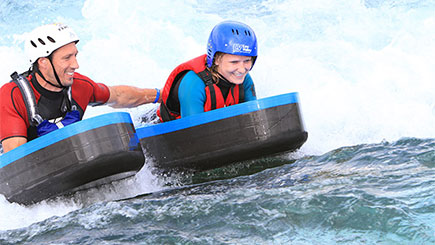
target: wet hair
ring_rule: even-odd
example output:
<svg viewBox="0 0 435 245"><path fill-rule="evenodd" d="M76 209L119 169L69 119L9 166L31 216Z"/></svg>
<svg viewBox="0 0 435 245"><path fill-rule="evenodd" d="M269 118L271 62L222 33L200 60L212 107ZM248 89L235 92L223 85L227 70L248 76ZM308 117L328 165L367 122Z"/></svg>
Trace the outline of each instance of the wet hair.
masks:
<svg viewBox="0 0 435 245"><path fill-rule="evenodd" d="M43 57L41 57L37 59L32 65L29 70L29 72L33 72L38 70L39 67L38 62L39 59ZM44 58L48 58L51 62L52 58L53 52L48 56Z"/></svg>
<svg viewBox="0 0 435 245"><path fill-rule="evenodd" d="M39 67L37 60L38 61L37 59L32 65L33 66L31 66L29 71L36 71Z"/></svg>
<svg viewBox="0 0 435 245"><path fill-rule="evenodd" d="M218 65L215 64L215 61L221 58L224 54L225 53L220 52L216 52L214 57L213 59L213 63L211 67L209 68L208 66L207 68L210 72L212 75L212 79L214 83L218 83L219 79L221 76L218 72Z"/></svg>

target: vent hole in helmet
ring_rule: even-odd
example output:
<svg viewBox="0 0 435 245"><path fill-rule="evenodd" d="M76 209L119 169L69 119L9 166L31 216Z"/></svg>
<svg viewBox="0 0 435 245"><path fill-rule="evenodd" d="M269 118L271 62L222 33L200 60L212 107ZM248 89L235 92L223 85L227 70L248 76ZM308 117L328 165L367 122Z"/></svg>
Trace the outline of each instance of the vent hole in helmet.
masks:
<svg viewBox="0 0 435 245"><path fill-rule="evenodd" d="M32 41L30 41L33 47L34 46L36 49L37 47L37 45Z"/></svg>
<svg viewBox="0 0 435 245"><path fill-rule="evenodd" d="M232 30L233 36L235 33L234 29L233 28Z"/></svg>
<svg viewBox="0 0 435 245"><path fill-rule="evenodd" d="M45 45L45 43L42 39L38 38L38 41L43 45Z"/></svg>
<svg viewBox="0 0 435 245"><path fill-rule="evenodd" d="M52 37L48 36L47 37L47 38L50 42L55 43L56 42Z"/></svg>
<svg viewBox="0 0 435 245"><path fill-rule="evenodd" d="M247 31L249 36L251 36L251 35L250 31Z"/></svg>
<svg viewBox="0 0 435 245"><path fill-rule="evenodd" d="M237 35L239 35L239 33L237 29L236 30Z"/></svg>

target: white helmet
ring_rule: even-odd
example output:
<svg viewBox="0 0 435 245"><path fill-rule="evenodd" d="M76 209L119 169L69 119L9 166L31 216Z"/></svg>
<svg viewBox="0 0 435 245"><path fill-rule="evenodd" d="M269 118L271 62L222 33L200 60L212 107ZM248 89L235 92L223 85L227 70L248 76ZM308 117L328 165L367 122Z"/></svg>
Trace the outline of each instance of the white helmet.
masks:
<svg viewBox="0 0 435 245"><path fill-rule="evenodd" d="M79 41L78 37L74 31L66 25L58 23L41 26L33 30L29 35L25 43L25 51L32 65L38 58L43 57L47 57L57 49L63 46L72 42L76 43Z"/></svg>

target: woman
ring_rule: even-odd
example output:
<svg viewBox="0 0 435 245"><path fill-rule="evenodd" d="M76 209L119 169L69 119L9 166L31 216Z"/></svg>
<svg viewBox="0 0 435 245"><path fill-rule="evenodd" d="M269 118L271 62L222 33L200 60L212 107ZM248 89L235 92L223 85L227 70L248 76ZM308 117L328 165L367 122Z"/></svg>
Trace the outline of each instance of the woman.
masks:
<svg viewBox="0 0 435 245"><path fill-rule="evenodd" d="M168 121L223 107L232 105L256 99L254 84L249 74L255 62L257 55L257 42L254 31L248 26L242 23L233 21L225 21L215 26L212 31L209 38L207 48L207 54L198 57L184 63L176 67L169 76L162 92L162 102L157 113L162 122Z"/></svg>

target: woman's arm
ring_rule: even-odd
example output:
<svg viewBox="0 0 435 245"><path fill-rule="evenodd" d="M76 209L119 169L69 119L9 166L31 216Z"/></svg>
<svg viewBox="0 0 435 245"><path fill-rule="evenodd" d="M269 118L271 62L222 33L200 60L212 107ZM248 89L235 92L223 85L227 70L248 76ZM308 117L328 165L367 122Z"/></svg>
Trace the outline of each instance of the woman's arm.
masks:
<svg viewBox="0 0 435 245"><path fill-rule="evenodd" d="M243 85L245 94L245 101L249 101L258 99L256 97L255 87L253 81L251 77L248 72L248 74L245 78Z"/></svg>
<svg viewBox="0 0 435 245"><path fill-rule="evenodd" d="M182 79L179 87L178 94L180 105L180 111L181 117L184 117L204 112L204 105L206 100L205 89L205 84L193 71L189 71Z"/></svg>

